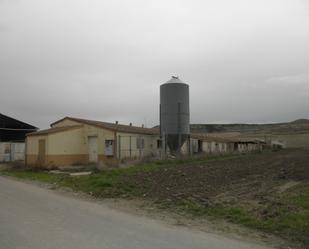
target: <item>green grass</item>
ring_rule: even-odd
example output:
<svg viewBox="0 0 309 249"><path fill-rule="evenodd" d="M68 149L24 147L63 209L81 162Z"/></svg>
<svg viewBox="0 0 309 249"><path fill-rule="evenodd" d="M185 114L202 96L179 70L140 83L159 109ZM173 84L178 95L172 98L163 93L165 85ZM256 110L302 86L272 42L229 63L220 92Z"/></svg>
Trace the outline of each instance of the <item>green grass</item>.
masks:
<svg viewBox="0 0 309 249"><path fill-rule="evenodd" d="M86 176L77 176L73 177L63 174L52 174L45 171L19 170L8 170L0 172L3 175L11 176L22 179L43 182L53 184L58 187L66 187L70 188L75 191L79 191L92 194L91 195L108 197L117 196L130 192L130 188L128 186L124 186L119 179L119 177L123 172L130 173L134 171L130 170L119 170L118 169L114 170L106 171Z"/></svg>
<svg viewBox="0 0 309 249"><path fill-rule="evenodd" d="M292 203L297 206L301 207L301 208L309 210L309 183L305 184L302 184L298 185L293 188L287 193L285 197L288 201L288 202Z"/></svg>
<svg viewBox="0 0 309 249"><path fill-rule="evenodd" d="M63 178L63 176L61 175L56 175L50 174L46 172L42 171L22 170L13 170L9 169L11 170L6 170L0 171L0 174L5 175L12 176L17 178L30 180L43 182L50 183L55 183L60 182Z"/></svg>
<svg viewBox="0 0 309 249"><path fill-rule="evenodd" d="M309 209L304 209L292 211L285 207L275 208L269 207L271 212L276 213L276 216L272 217L258 217L253 213L241 207L224 205L220 204L208 206L204 206L192 201L185 200L176 204L176 207L174 205L166 204L168 208L176 208L176 213L177 212L182 214L191 215L195 218L202 217L220 219L251 228L274 234L293 242L300 243L305 248L309 248ZM301 202L300 206L303 206Z"/></svg>

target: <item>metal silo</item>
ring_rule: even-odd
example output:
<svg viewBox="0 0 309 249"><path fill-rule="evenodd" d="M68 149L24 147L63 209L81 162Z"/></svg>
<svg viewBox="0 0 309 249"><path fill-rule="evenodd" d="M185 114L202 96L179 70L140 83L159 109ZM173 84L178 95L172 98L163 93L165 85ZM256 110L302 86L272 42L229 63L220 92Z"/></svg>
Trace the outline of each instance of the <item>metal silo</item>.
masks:
<svg viewBox="0 0 309 249"><path fill-rule="evenodd" d="M181 81L178 77L173 76L170 80L160 86L160 133L163 144L164 151L166 149L166 145L168 146L172 154L179 153L181 148L185 141L189 138L190 134L190 124L189 101L189 85L188 85Z"/></svg>

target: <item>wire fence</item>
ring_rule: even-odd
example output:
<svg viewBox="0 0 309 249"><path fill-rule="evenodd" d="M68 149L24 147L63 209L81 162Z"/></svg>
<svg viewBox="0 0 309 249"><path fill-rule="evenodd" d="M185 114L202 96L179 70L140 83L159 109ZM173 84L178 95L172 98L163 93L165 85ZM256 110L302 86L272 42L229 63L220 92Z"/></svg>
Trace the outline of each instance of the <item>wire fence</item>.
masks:
<svg viewBox="0 0 309 249"><path fill-rule="evenodd" d="M128 135L127 136L121 135L123 136L118 136L117 143L118 141L117 148L118 158L122 159L125 158L135 159L149 157L156 157L158 156L160 152L160 148L158 148L158 141L157 137L152 136L148 136Z"/></svg>

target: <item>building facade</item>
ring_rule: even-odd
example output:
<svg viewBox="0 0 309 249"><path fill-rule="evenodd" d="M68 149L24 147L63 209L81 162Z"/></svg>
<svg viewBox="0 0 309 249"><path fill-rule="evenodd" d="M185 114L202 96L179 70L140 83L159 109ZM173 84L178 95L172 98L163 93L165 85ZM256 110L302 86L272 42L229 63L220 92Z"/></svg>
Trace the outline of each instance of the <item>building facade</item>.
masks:
<svg viewBox="0 0 309 249"><path fill-rule="evenodd" d="M139 158L149 156L154 156L157 150L159 136L157 129L153 129L115 123L111 123L67 117L52 124L50 129L44 130L37 132L31 133L27 135L27 146L26 163L30 166L37 166L50 168L60 166L94 163L111 164L115 164L120 160L126 158Z"/></svg>
<svg viewBox="0 0 309 249"><path fill-rule="evenodd" d="M111 123L68 117L66 117L51 124L51 128L28 134L26 141L26 165L48 168L73 165L97 164L116 165L123 159L135 160L147 157L156 158L161 158L162 152L159 129L153 128L147 128L115 123ZM181 147L181 153L185 155L196 154L202 154L206 155L234 153L243 153L261 149L261 143L253 140L247 140L235 138L226 138L204 134L191 134L190 139Z"/></svg>
<svg viewBox="0 0 309 249"><path fill-rule="evenodd" d="M221 155L219 154L236 153L243 153L262 150L265 143L264 141L253 139L247 139L235 137L231 137L227 138L219 136L214 136L210 134L199 134L193 133L190 140L191 148L191 153L194 154L198 153L209 154L216 154ZM184 151L188 151L188 147L184 147Z"/></svg>

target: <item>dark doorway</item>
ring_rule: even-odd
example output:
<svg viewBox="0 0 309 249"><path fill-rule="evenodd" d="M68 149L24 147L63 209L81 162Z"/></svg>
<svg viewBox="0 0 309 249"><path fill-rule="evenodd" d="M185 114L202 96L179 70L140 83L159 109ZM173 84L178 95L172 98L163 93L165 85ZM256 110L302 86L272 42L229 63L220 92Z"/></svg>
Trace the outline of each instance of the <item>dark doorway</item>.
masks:
<svg viewBox="0 0 309 249"><path fill-rule="evenodd" d="M203 141L202 140L198 140L198 153L204 152L203 151Z"/></svg>

